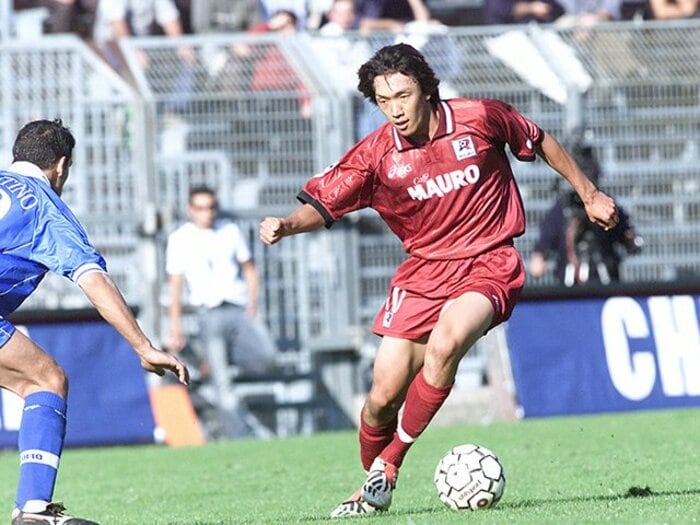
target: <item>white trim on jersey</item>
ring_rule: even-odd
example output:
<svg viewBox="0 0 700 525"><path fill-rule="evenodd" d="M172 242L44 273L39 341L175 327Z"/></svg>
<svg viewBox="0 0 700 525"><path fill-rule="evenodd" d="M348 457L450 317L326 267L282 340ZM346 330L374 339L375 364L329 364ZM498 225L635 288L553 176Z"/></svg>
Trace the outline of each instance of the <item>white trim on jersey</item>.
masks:
<svg viewBox="0 0 700 525"><path fill-rule="evenodd" d="M99 265L95 263L87 263L74 270L72 278L73 282L78 283L79 279L84 275L91 272L96 271L106 273L104 269Z"/></svg>
<svg viewBox="0 0 700 525"><path fill-rule="evenodd" d="M446 126L446 130L445 134L451 134L455 129L454 115L451 108L449 106L444 100L441 100L440 103L442 106L445 113Z"/></svg>
<svg viewBox="0 0 700 525"><path fill-rule="evenodd" d="M392 130L395 148L400 151L402 150L402 144L398 131L392 125Z"/></svg>

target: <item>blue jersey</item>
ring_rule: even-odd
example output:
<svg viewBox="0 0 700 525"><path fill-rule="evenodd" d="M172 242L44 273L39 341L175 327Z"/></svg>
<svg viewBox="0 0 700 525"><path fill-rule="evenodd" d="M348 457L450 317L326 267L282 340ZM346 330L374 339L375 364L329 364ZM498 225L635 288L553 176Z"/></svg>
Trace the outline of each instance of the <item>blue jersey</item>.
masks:
<svg viewBox="0 0 700 525"><path fill-rule="evenodd" d="M70 210L50 186L48 180L37 166L26 162L19 162L12 165L9 171L0 171L0 318L12 313L37 287L48 271L67 277L75 282L86 272L97 270L106 272L106 264L102 256L91 245L84 229Z"/></svg>

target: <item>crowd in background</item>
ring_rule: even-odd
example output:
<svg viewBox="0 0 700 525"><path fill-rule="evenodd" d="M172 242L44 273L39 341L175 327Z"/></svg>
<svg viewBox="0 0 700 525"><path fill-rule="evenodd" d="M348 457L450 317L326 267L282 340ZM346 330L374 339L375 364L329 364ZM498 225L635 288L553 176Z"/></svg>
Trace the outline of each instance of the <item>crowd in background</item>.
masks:
<svg viewBox="0 0 700 525"><path fill-rule="evenodd" d="M450 2L449 13L440 3L427 0L341 0L343 4L350 4L352 15L340 24L347 30L404 32L408 24L442 23L446 25L483 24L512 24L532 22L587 26L602 21L626 20L636 17L665 20L700 16L700 0L484 0L474 8L475 2ZM204 2L197 6L193 0L14 0L15 10L43 7L48 10L43 29L49 33L74 32L101 45L126 36L165 35L177 35L197 32L193 11L212 4ZM218 2L216 8L226 23L219 24L224 31L261 31L281 10L294 16L296 30L323 30L326 25L339 23L333 19L333 9L338 0L234 0L224 3Z"/></svg>

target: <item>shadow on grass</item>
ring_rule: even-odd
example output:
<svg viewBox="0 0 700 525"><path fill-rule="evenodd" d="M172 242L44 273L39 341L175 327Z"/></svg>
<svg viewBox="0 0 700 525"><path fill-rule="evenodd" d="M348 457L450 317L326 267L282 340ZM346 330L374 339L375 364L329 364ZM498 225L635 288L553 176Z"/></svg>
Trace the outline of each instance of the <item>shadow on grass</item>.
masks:
<svg viewBox="0 0 700 525"><path fill-rule="evenodd" d="M511 502L500 502L497 508L504 509L516 509L531 508L554 503L573 503L603 501L613 501L649 497L691 496L696 496L700 494L700 489L692 489L656 492L648 487L643 488L635 487L631 487L626 493L622 494L596 495L526 500Z"/></svg>

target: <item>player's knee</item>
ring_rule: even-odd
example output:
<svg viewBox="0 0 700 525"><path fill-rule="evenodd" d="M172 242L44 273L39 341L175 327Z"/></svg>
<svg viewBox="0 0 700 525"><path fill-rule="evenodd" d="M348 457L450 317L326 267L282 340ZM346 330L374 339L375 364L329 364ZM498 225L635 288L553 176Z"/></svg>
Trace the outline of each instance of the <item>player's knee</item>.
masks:
<svg viewBox="0 0 700 525"><path fill-rule="evenodd" d="M456 339L456 338L448 336L444 336L434 341L433 340L426 350L425 361L430 362L437 366L443 367L457 360L461 357L461 342Z"/></svg>
<svg viewBox="0 0 700 525"><path fill-rule="evenodd" d="M384 388L372 388L366 400L366 409L370 416L375 420L381 421L388 418L391 419L399 410L401 403L398 393L392 392Z"/></svg>
<svg viewBox="0 0 700 525"><path fill-rule="evenodd" d="M65 371L55 362L50 365L44 366L45 370L41 377L40 384L41 390L52 392L64 398L67 396L69 383Z"/></svg>

